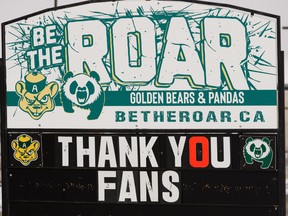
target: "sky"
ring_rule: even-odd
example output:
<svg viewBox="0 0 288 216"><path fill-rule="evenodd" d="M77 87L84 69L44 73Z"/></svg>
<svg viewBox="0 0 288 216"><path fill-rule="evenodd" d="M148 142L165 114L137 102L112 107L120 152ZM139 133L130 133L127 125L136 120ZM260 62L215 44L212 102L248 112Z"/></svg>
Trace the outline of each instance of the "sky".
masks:
<svg viewBox="0 0 288 216"><path fill-rule="evenodd" d="M0 7L0 23L2 23L11 20L37 12L45 9L54 7L55 0L0 0L6 2L2 3ZM214 2L238 6L268 13L279 15L281 20L281 27L285 26L288 26L288 16L286 2L288 0L279 0L275 1L267 0L210 0L204 2ZM281 49L286 53L285 60L285 66L286 70L285 83L288 84L288 29L284 30L281 28ZM71 4L79 2L83 2L87 1L79 0L57 0L57 5L60 6ZM2 44L0 44L0 51L2 48ZM17 9L12 9L16 6L17 4ZM2 51L0 54L0 59L2 56ZM199 0L200 3L205 1ZM136 0L129 0L134 1ZM21 10L18 9L21 8Z"/></svg>

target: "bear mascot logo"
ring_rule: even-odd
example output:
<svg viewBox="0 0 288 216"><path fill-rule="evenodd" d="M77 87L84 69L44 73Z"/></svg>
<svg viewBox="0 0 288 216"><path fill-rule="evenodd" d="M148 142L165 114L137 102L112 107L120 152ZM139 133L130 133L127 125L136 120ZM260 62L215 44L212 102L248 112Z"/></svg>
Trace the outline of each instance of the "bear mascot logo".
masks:
<svg viewBox="0 0 288 216"><path fill-rule="evenodd" d="M46 77L42 74L37 72L33 72L25 75L25 82L19 80L16 84L16 92L20 97L19 102L19 106L23 111L28 113L33 119L37 120L41 118L46 112L53 111L55 107L55 103L54 99L57 93L59 88L57 83L55 82L46 83Z"/></svg>
<svg viewBox="0 0 288 216"><path fill-rule="evenodd" d="M77 74L74 76L72 72L67 72L64 77L64 81L60 91L61 95L61 101L65 112L72 113L74 112L73 105L85 109L89 109L90 113L87 118L89 120L93 120L97 119L100 115L102 111L104 104L105 99L105 95L99 82L100 78L96 72L92 71L88 74L84 73Z"/></svg>
<svg viewBox="0 0 288 216"><path fill-rule="evenodd" d="M243 148L243 153L245 160L246 164L253 164L253 160L262 164L260 167L262 169L267 169L270 167L272 160L273 156L273 152L271 147L270 145L270 141L269 139L265 137L261 139L252 139L254 138L250 137L245 140L245 145Z"/></svg>
<svg viewBox="0 0 288 216"><path fill-rule="evenodd" d="M37 160L38 158L38 154L37 152L40 146L40 145L39 141L35 140L31 140L33 139L28 135L24 134L21 135L17 137L17 139L12 141L11 144L13 151L14 149L14 153L13 155L16 160L20 162L25 166L27 166L33 161Z"/></svg>

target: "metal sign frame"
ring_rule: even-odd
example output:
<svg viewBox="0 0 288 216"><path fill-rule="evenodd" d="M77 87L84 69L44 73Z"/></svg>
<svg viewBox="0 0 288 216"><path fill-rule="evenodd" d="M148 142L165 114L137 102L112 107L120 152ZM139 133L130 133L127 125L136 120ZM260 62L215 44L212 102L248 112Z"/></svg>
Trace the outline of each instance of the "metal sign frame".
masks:
<svg viewBox="0 0 288 216"><path fill-rule="evenodd" d="M227 7L236 10L244 11L253 15L261 15L277 20L277 58L278 72L276 92L278 120L276 128L244 128L222 129L212 128L188 129L184 127L163 129L159 128L140 127L121 129L82 128L66 129L65 127L54 129L50 127L29 128L21 127L8 127L7 106L9 102L7 96L7 88L6 42L5 27L15 22L48 12L79 6L99 3L87 2L49 9L25 16L2 24L2 48L3 58L0 65L1 75L1 117L2 183L3 215L54 215L61 215L65 213L71 215L117 215L121 214L132 215L147 215L162 212L168 215L174 215L187 212L205 215L215 214L228 215L252 215L256 214L285 216L286 209L285 196L285 127L284 104L284 52L281 52L280 39L280 17L275 15L230 5L195 1L184 1L205 6ZM181 172L180 176L186 176L179 183L182 192L181 199L188 201L183 205L180 200L170 204L160 199L157 203L147 202L128 203L115 201L113 193L108 195L107 202L100 202L94 197L95 193L90 179L99 178L99 174L84 161L83 169L77 167L77 159L73 158L65 162L56 155L63 150L66 144L58 137L71 138L71 148L76 148L77 142L82 140L86 146L89 139L101 140L104 136L111 137L117 154L121 150L116 147L115 137L122 136L124 140L131 140L135 137L140 140L143 136L147 142L153 136L157 137L155 155L156 160L159 161L159 167L155 168L152 164L142 167L143 171L151 172L148 176L152 178L152 171L157 170L159 176L164 174L169 165L166 145L172 145L168 137L175 137L175 142L179 142L181 136L186 138L185 146L191 145L193 137L207 138L211 142L211 136L224 145L224 137L229 137L230 141L234 141L238 144L231 147L231 164L223 170L216 170L211 162L202 170L193 169L191 159L189 166L187 157L183 168L169 167L176 172ZM274 151L274 157L267 171L259 170L259 166L246 170L245 163L246 158L241 156L245 146L249 145L250 136L253 140L267 138ZM18 145L24 145L27 139L27 133L30 141L36 145L38 140L44 143L40 150L37 158L27 163L32 166L22 167L24 162L14 160L11 145L14 141ZM117 168L111 169L118 175L124 175L127 168ZM55 153L56 143L62 143L62 149ZM141 167L134 167L132 171L135 176L141 175L137 171ZM258 193L258 196L250 196L245 203L245 196L249 193ZM78 183L86 184L87 188L79 188ZM120 180L116 178L112 183L119 184ZM165 187L160 185L160 191L165 191ZM55 201L55 193L60 199ZM251 181L247 179L252 177L256 180ZM195 141L195 150L197 147L198 141ZM262 196L263 200L254 200ZM158 144L158 139L165 145ZM195 187L187 182L194 182ZM33 189L31 194L26 190ZM196 197L188 197L193 193ZM42 166L44 160L47 165ZM237 171L230 168L237 167ZM117 185L117 192L121 190ZM100 151L97 146L96 153ZM48 142L53 143L49 147ZM35 181L31 176L35 175ZM245 191L241 195L240 190ZM231 201L234 195L235 201ZM218 199L219 203L213 203ZM213 147L209 146L210 152ZM26 200L24 194L28 195ZM70 163L67 167L65 163ZM206 181L206 185L201 183ZM69 188L69 193L65 191ZM75 202L74 197L78 197Z"/></svg>

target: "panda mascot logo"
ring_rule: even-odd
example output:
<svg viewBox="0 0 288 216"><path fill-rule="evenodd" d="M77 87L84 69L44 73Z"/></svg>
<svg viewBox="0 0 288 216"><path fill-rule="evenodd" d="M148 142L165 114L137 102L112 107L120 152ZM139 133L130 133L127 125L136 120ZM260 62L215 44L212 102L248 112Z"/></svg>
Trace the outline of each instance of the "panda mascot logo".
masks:
<svg viewBox="0 0 288 216"><path fill-rule="evenodd" d="M73 105L85 109L89 109L90 113L87 118L89 120L93 120L97 119L100 115L102 111L104 104L105 99L105 95L99 82L100 78L98 74L94 71L90 71L90 74L82 73L74 75L72 72L67 72L64 77L64 81L60 91L61 97L61 101L65 112L70 113L74 113Z"/></svg>
<svg viewBox="0 0 288 216"><path fill-rule="evenodd" d="M246 164L253 164L253 161L255 161L263 164L259 167L262 169L267 169L270 167L272 160L273 156L273 152L271 147L270 145L270 141L269 139L265 137L261 139L254 139L250 137L246 139L244 148L243 149L243 153L245 160Z"/></svg>

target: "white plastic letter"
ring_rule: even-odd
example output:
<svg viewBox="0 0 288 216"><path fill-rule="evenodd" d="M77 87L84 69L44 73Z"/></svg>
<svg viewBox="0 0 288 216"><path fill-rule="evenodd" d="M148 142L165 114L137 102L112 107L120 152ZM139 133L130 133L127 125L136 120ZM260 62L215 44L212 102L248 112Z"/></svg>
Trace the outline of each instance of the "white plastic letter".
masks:
<svg viewBox="0 0 288 216"><path fill-rule="evenodd" d="M223 137L223 161L219 161L218 158L218 150L217 141L217 137L211 137L211 163L214 168L228 168L231 164L231 160L230 143L230 137Z"/></svg>
<svg viewBox="0 0 288 216"><path fill-rule="evenodd" d="M116 188L116 184L114 183L109 183L105 182L105 178L115 178L116 176L116 171L98 171L98 200L101 201L105 201L105 190L115 190Z"/></svg>
<svg viewBox="0 0 288 216"><path fill-rule="evenodd" d="M89 137L89 146L88 148L84 148L83 143L83 137L78 137L78 135L76 139L77 149L77 167L83 167L84 165L84 155L87 155L89 158L89 167L95 167L95 137Z"/></svg>
<svg viewBox="0 0 288 216"><path fill-rule="evenodd" d="M62 166L69 166L69 143L72 143L72 137L60 137L62 136L58 137L58 142L62 143Z"/></svg>
<svg viewBox="0 0 288 216"><path fill-rule="evenodd" d="M138 167L138 146L137 137L131 137L131 149L127 141L126 137L119 137L119 155L120 167L126 167L126 158L128 159L132 167Z"/></svg>
<svg viewBox="0 0 288 216"><path fill-rule="evenodd" d="M185 144L186 138L185 136L181 136L179 140L179 144L177 144L177 143L174 136L170 136L168 137L170 144L170 145L172 149L174 156L175 163L175 167L181 167L182 165L182 161L181 161L184 148Z"/></svg>

